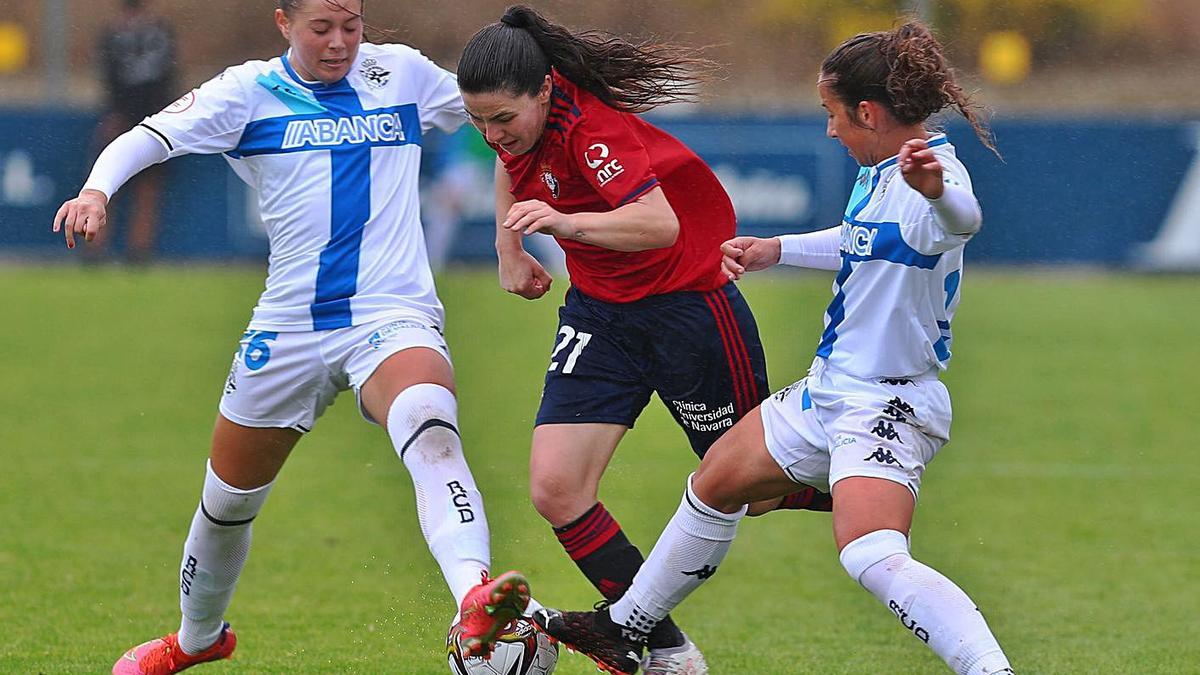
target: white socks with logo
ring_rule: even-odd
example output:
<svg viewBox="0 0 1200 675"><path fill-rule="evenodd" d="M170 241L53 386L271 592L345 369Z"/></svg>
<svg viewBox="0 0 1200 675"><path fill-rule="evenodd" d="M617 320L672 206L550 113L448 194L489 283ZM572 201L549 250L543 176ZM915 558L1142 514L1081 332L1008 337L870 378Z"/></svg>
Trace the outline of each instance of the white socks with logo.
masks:
<svg viewBox="0 0 1200 675"><path fill-rule="evenodd" d="M959 675L983 675L1002 672L1009 668L1009 663L983 617L969 597L944 575L910 557L907 539L903 533L893 530L878 530L858 538L844 547L839 558L848 573L894 613L903 626L931 648Z"/></svg>
<svg viewBox="0 0 1200 675"><path fill-rule="evenodd" d="M480 571L488 569L490 562L490 535L481 497L464 456L457 428L457 401L447 388L435 384L423 383L408 387L396 397L387 414L387 429L395 448L411 475L416 495L417 513L423 535L444 576L458 606L468 591L480 582Z"/></svg>
<svg viewBox="0 0 1200 675"><path fill-rule="evenodd" d="M241 490L228 485L215 474L210 463L207 468L201 503L196 512L185 544L180 574L180 605L183 616L179 633L179 643L184 652L195 654L203 651L217 641L223 624L223 619L249 551L251 539L251 524L265 501L272 484L252 490Z"/></svg>
<svg viewBox="0 0 1200 675"><path fill-rule="evenodd" d="M703 582L713 575L724 558L736 533L738 524L746 512L746 506L734 514L724 514L701 502L693 492L689 475L685 494L676 513L668 524L625 595L610 607L610 616L615 622L647 633Z"/></svg>

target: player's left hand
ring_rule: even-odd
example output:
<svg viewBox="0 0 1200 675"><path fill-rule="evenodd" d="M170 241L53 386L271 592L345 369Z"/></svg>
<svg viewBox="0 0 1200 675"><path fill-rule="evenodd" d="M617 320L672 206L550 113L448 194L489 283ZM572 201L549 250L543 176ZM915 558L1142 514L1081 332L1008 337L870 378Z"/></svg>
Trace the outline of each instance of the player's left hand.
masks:
<svg viewBox="0 0 1200 675"><path fill-rule="evenodd" d="M928 199L937 199L941 197L944 190L943 177L943 170L933 151L924 139L912 139L903 143L898 156L898 164L907 183Z"/></svg>
<svg viewBox="0 0 1200 675"><path fill-rule="evenodd" d="M512 204L502 224L506 229L528 235L538 232L565 237L568 224L568 216L559 212L541 200L528 200Z"/></svg>

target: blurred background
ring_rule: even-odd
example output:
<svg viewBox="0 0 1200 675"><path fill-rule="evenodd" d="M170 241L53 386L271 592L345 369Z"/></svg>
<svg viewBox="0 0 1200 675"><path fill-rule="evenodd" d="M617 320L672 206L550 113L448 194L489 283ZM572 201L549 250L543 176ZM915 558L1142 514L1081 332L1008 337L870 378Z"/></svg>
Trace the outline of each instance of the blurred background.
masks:
<svg viewBox="0 0 1200 675"><path fill-rule="evenodd" d="M820 60L838 42L858 32L890 28L904 12L924 17L944 40L964 86L989 108L1002 161L991 155L952 118L947 127L973 173L988 225L967 255L977 262L1007 264L1070 263L1155 269L1200 269L1200 4L1192 0L912 0L750 0L734 3L700 0L580 3L547 0L536 4L562 24L703 46L724 70L706 85L700 103L656 112L656 120L712 163L735 200L742 232L758 234L823 228L836 223L855 168L838 146L825 139L813 83ZM125 52L157 53L160 63L141 75L154 90L140 93L155 109L236 62L279 55L285 46L271 22L271 1L4 0L0 18L0 257L64 257L47 225L57 205L76 193L99 147L137 114L112 115L126 95L114 94L112 69ZM87 259L143 262L153 259L262 259L266 245L245 188L216 157L178 159L117 202L112 240ZM469 128L450 140L432 133L426 148L426 225L435 262L486 262L492 255L490 160ZM487 0L424 3L371 1L366 10L377 40L407 41L452 70L461 46L478 27L497 19L508 2ZM142 32L130 36L131 14L144 14Z"/></svg>

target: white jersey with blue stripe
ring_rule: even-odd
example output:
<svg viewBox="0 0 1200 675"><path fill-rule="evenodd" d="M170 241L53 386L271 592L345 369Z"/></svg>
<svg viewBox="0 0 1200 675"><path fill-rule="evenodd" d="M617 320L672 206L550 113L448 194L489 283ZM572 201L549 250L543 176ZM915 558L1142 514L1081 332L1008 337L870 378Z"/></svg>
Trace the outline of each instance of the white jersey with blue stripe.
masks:
<svg viewBox="0 0 1200 675"><path fill-rule="evenodd" d="M319 330L359 325L411 308L441 323L444 311L436 295L420 223L418 184L423 132L434 127L454 132L466 119L455 77L409 46L363 44L346 78L329 85L302 81L284 57L233 66L143 123L166 144L171 157L190 153L223 154L237 174L256 190L261 214L270 242L269 270L265 288L249 325L251 329L280 331Z"/></svg>
<svg viewBox="0 0 1200 675"><path fill-rule="evenodd" d="M936 220L930 202L905 182L895 156L874 166L861 168L843 218L841 229L841 266L833 286L834 298L826 313L824 331L816 354L838 370L860 378L912 377L937 369L945 369L951 356L951 322L960 297L964 247L972 234L951 234ZM970 177L944 134L936 134L928 142L943 168L945 182L971 190Z"/></svg>

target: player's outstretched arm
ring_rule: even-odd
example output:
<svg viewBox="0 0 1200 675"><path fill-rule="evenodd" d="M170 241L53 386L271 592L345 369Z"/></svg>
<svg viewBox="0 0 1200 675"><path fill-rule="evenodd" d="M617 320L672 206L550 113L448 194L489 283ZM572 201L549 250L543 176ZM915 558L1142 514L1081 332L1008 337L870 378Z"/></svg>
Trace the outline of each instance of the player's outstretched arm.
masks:
<svg viewBox="0 0 1200 675"><path fill-rule="evenodd" d="M59 209L52 224L52 232L58 232L63 228L68 248L75 248L75 234L83 235L86 241L91 241L106 224L106 207L111 196L132 177L147 167L166 160L169 156L166 147L144 127L138 126L121 135L106 147L98 157L86 182L78 197L67 201Z"/></svg>
<svg viewBox="0 0 1200 675"><path fill-rule="evenodd" d="M86 241L92 241L106 224L106 210L108 199L104 193L96 190L83 189L78 197L68 200L62 204L55 216L52 225L52 231L56 233L63 230L67 247L75 248L75 235L82 235Z"/></svg>
<svg viewBox="0 0 1200 675"><path fill-rule="evenodd" d="M765 239L747 236L739 236L725 242L720 246L723 254L722 263L725 274L732 280L738 280L747 272L762 270L779 263L781 254L781 246L779 238L775 237Z"/></svg>

